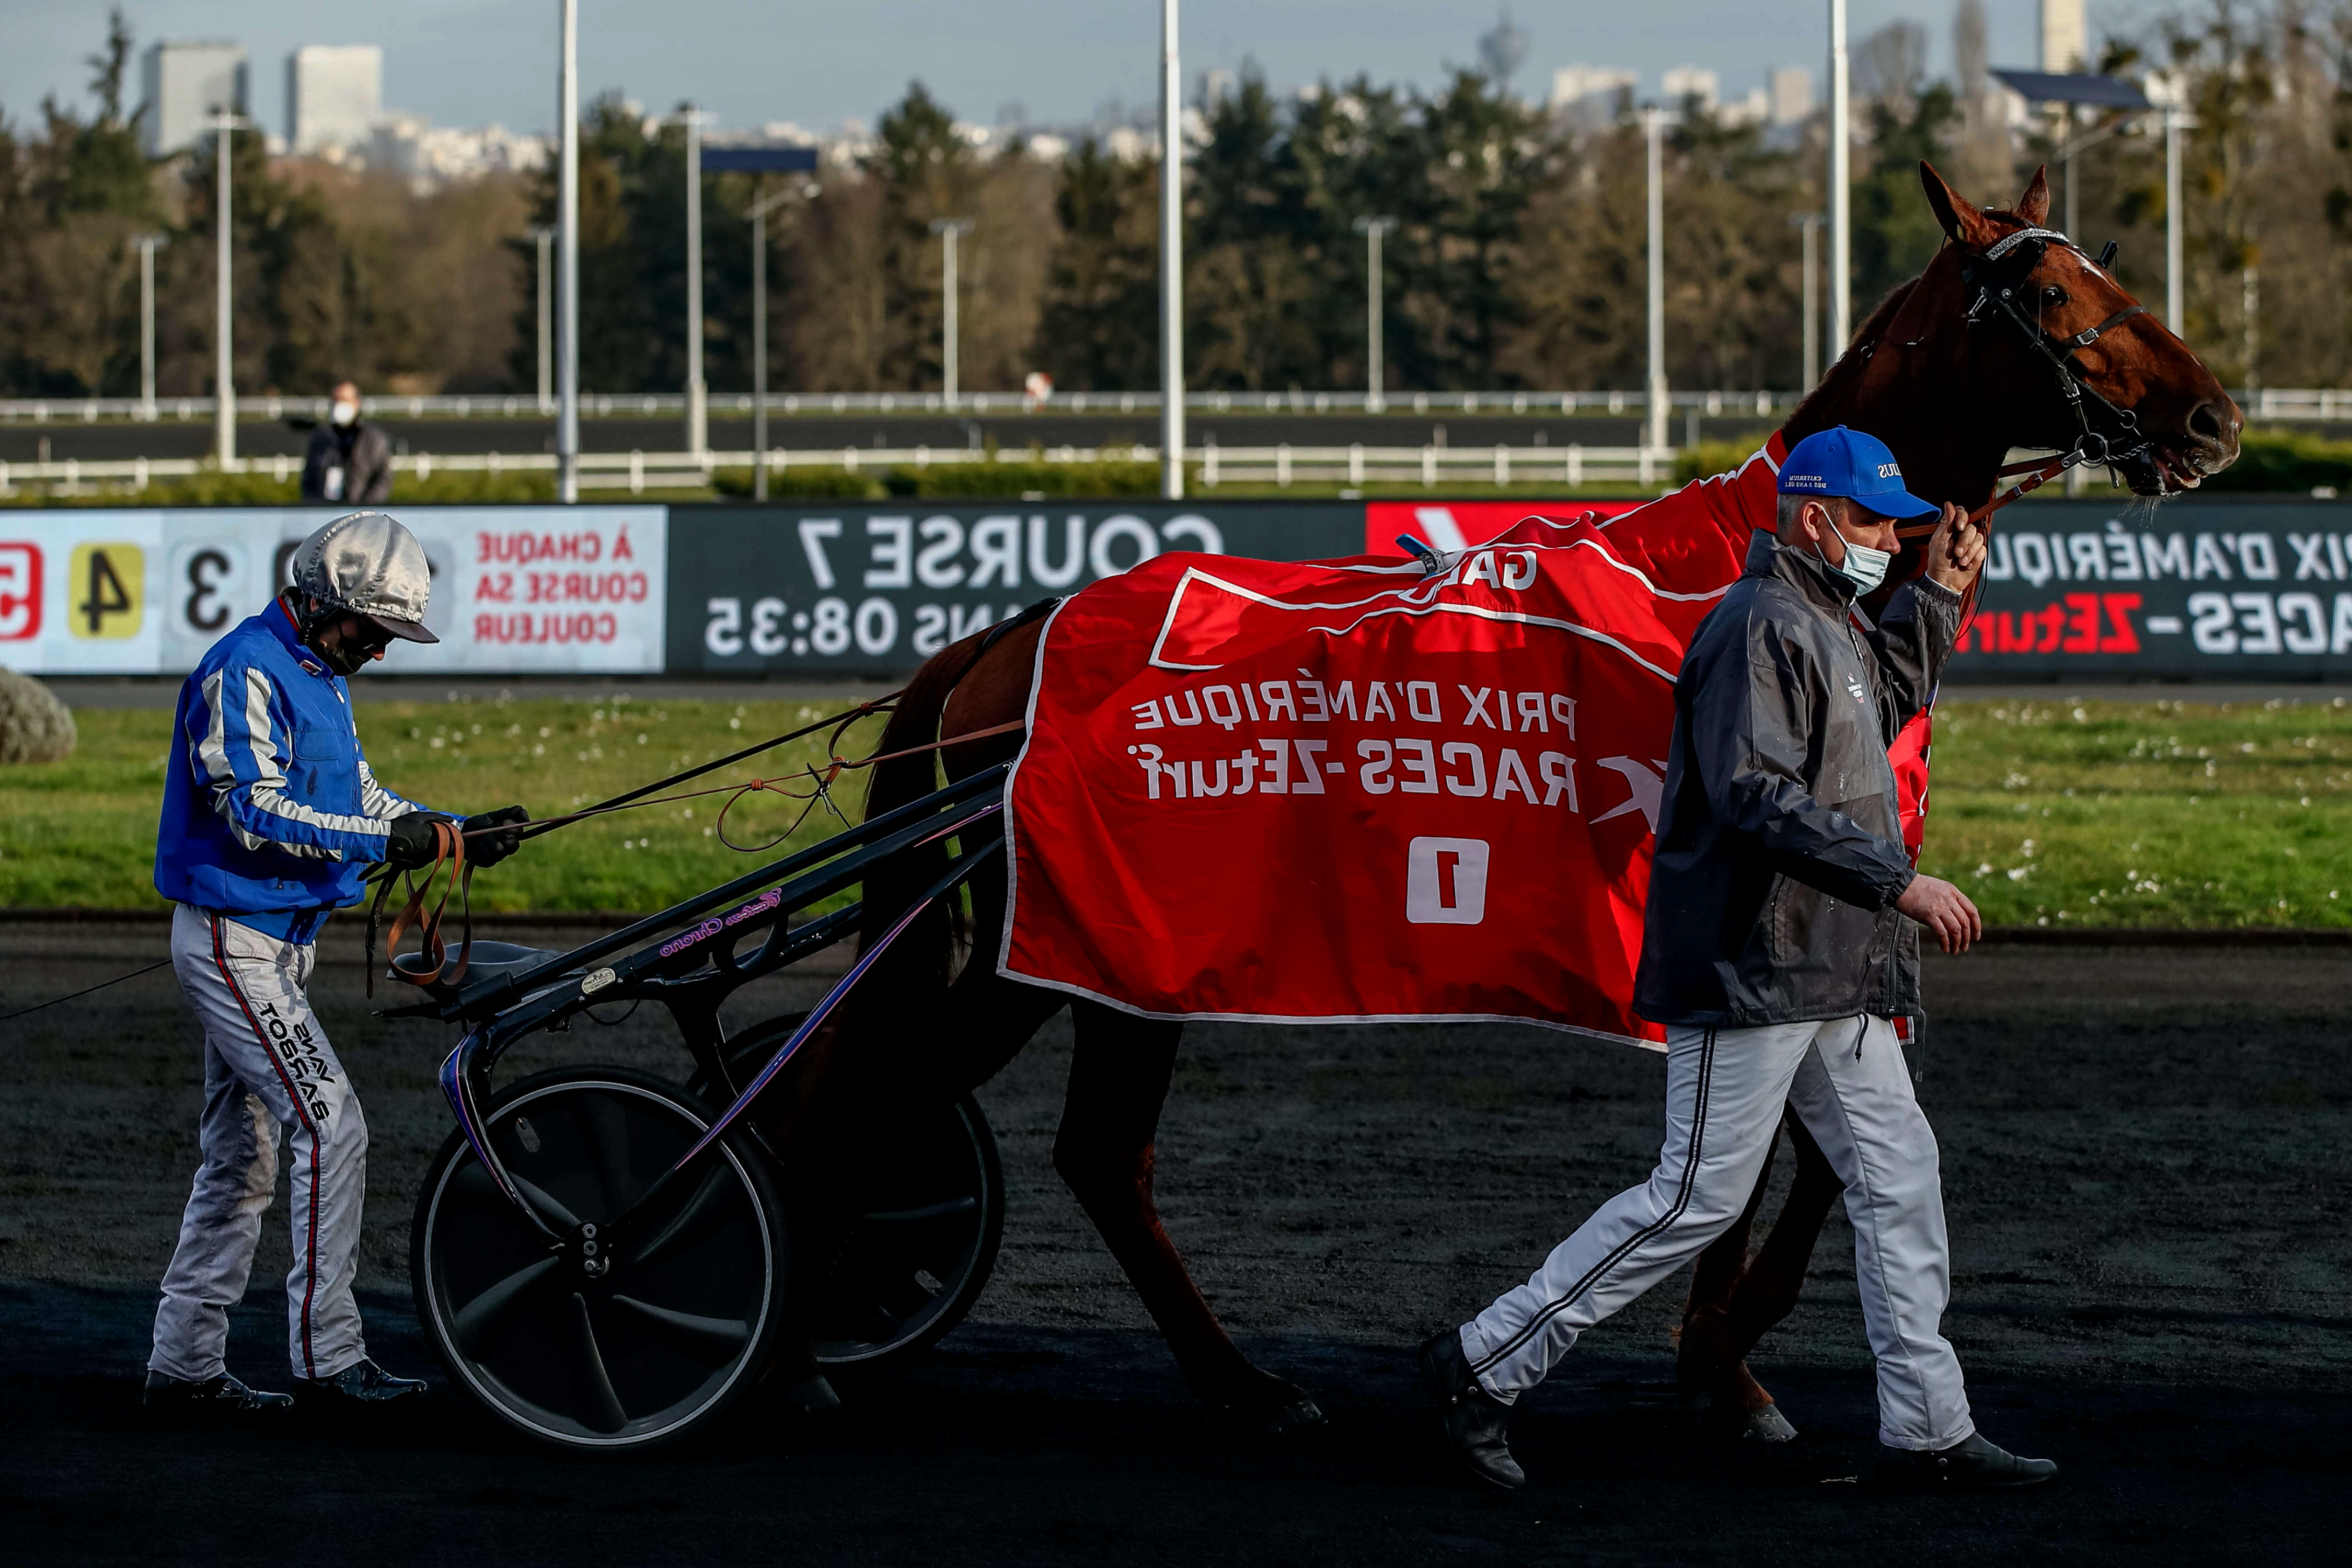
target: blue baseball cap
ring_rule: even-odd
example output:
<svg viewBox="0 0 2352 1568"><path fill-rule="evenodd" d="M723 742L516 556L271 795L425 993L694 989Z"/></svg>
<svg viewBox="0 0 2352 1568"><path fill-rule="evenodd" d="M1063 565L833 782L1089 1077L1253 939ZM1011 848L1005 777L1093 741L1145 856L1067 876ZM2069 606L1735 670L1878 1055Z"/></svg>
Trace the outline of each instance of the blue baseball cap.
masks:
<svg viewBox="0 0 2352 1568"><path fill-rule="evenodd" d="M1940 508L1906 492L1898 463L1885 444L1870 435L1840 425L1803 438L1788 455L1778 474L1779 493L1850 498L1884 517L1908 518L1937 512Z"/></svg>

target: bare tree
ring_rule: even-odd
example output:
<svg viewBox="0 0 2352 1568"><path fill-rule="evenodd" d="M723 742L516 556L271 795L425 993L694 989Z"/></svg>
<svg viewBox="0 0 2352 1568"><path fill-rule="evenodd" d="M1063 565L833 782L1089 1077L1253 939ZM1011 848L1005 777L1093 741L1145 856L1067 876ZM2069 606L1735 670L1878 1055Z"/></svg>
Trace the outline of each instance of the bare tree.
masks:
<svg viewBox="0 0 2352 1568"><path fill-rule="evenodd" d="M1924 27L1913 21L1895 21L1865 37L1853 51L1853 78L1855 93L1864 100L1883 104L1900 119L1910 119L1924 79L1927 53L1927 36Z"/></svg>
<svg viewBox="0 0 2352 1568"><path fill-rule="evenodd" d="M1484 73L1499 92L1508 93L1517 71L1523 68L1532 49L1531 33L1515 22L1507 7L1503 8L1495 27L1479 37L1477 50Z"/></svg>
<svg viewBox="0 0 2352 1568"><path fill-rule="evenodd" d="M2006 196L2013 182L2013 157L2004 102L1989 69L1989 29L1983 0L1958 0L1953 19L1953 51L1956 96L1962 121L1951 174L1967 195L1984 201Z"/></svg>

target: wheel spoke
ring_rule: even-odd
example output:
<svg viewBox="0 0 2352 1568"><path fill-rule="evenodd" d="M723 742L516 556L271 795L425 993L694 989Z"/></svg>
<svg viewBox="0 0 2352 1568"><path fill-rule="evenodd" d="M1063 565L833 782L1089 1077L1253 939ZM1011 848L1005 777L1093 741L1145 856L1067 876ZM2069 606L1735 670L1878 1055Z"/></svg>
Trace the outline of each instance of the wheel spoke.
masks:
<svg viewBox="0 0 2352 1568"><path fill-rule="evenodd" d="M971 1196L966 1195L923 1206L901 1210L869 1212L861 1216L866 1223L891 1225L920 1224L973 1213L979 1208L979 1201Z"/></svg>
<svg viewBox="0 0 2352 1568"><path fill-rule="evenodd" d="M583 1222L557 1199L539 1186L509 1170L509 1175L526 1202L556 1231L567 1233L577 1229Z"/></svg>
<svg viewBox="0 0 2352 1568"><path fill-rule="evenodd" d="M576 1291L571 1296L574 1310L576 1370L583 1393L591 1404L593 1418L584 1423L600 1431L613 1434L625 1426L628 1418L610 1378L602 1357L586 1300Z"/></svg>
<svg viewBox="0 0 2352 1568"><path fill-rule="evenodd" d="M636 1314L651 1325L700 1351L715 1352L722 1362L740 1352L751 1339L751 1326L746 1321L694 1315L654 1305L625 1295L615 1294L609 1299L612 1305Z"/></svg>
<svg viewBox="0 0 2352 1568"><path fill-rule="evenodd" d="M468 1357L478 1359L503 1320L523 1294L557 1267L561 1258L548 1256L530 1264L489 1286L456 1312L451 1327L458 1349Z"/></svg>
<svg viewBox="0 0 2352 1568"><path fill-rule="evenodd" d="M595 1163L604 1203L604 1217L621 1214L635 1195L628 1169L629 1142L627 1124L622 1107L606 1095L586 1091L574 1097L575 1114L584 1140Z"/></svg>
<svg viewBox="0 0 2352 1568"><path fill-rule="evenodd" d="M724 1163L709 1155L712 1160L698 1187L670 1220L630 1258L630 1268L646 1268L672 1251L681 1250L698 1239L726 1216L720 1198L731 1184L731 1173Z"/></svg>
<svg viewBox="0 0 2352 1568"><path fill-rule="evenodd" d="M511 1201L499 1187L481 1163L469 1152L463 1156L464 1162L448 1182L446 1191L450 1198L488 1207L500 1208L511 1212L513 1206Z"/></svg>

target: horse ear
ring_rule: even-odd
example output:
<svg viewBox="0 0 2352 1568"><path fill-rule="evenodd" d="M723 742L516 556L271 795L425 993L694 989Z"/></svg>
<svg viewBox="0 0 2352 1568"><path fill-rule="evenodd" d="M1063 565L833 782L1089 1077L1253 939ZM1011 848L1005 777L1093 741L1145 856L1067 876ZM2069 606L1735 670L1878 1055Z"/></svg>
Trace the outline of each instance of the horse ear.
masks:
<svg viewBox="0 0 2352 1568"><path fill-rule="evenodd" d="M2049 215L2050 195L2045 165L2038 167L2024 193L2019 199L2014 209L2017 215L2030 226L2042 226Z"/></svg>
<svg viewBox="0 0 2352 1568"><path fill-rule="evenodd" d="M1921 182L1928 201L1945 233L1957 242L1980 250L1999 237L1994 226L1978 208L1954 192L1928 163L1922 161L1919 166Z"/></svg>

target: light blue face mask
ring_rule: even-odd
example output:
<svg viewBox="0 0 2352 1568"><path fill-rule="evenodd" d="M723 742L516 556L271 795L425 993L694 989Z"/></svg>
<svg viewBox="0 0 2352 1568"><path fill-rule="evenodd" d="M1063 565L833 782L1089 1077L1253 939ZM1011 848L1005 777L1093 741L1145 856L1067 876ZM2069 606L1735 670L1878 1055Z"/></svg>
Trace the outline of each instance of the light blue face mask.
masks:
<svg viewBox="0 0 2352 1568"><path fill-rule="evenodd" d="M1843 563L1833 568L1853 584L1858 596L1868 595L1883 583L1893 558L1892 552L1863 545L1845 539Z"/></svg>

